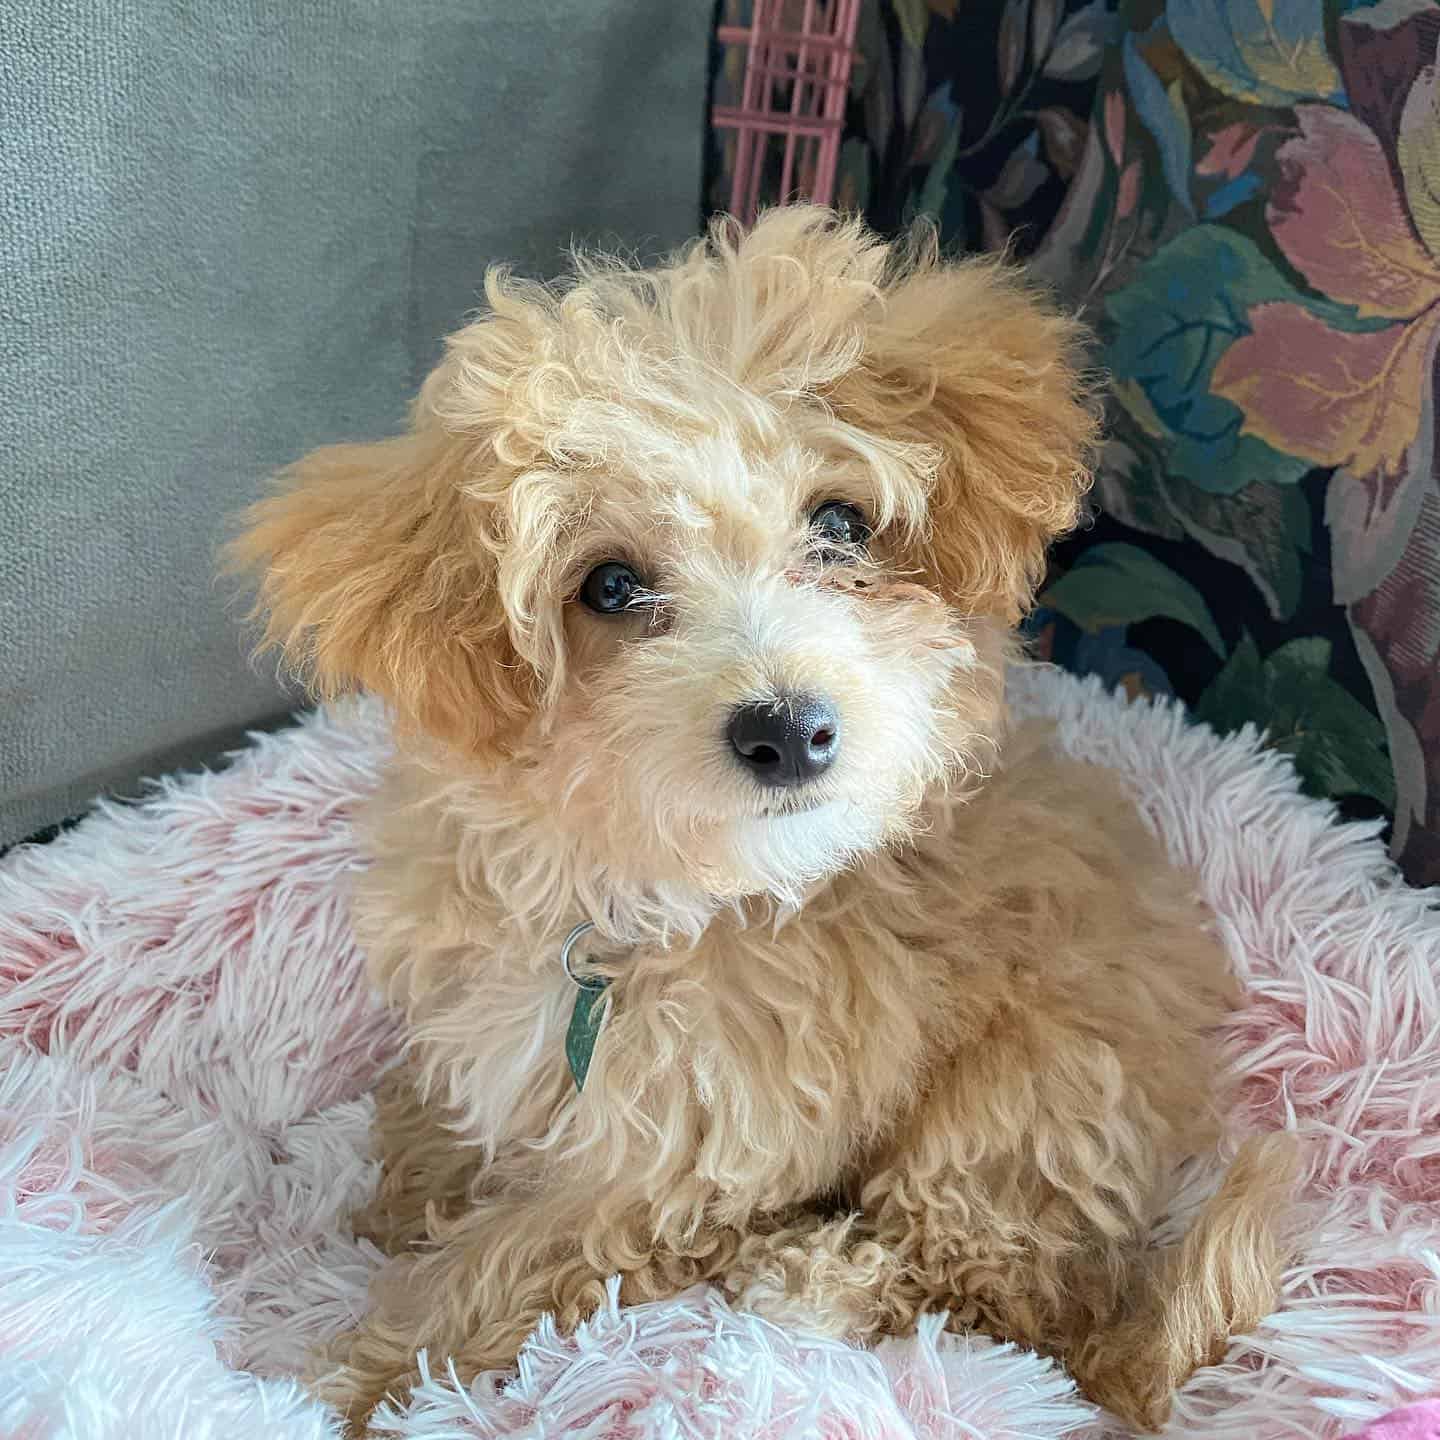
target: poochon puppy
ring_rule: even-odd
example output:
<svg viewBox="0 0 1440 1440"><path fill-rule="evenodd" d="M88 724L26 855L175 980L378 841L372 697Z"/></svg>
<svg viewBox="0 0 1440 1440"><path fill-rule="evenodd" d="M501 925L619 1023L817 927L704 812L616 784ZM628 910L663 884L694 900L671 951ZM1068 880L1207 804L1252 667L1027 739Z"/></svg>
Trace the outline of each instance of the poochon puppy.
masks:
<svg viewBox="0 0 1440 1440"><path fill-rule="evenodd" d="M1214 1147L1221 1099L1216 1028L1235 998L1221 946L1115 780L1006 725L1005 674L1050 541L1075 523L1097 425L1077 327L991 258L946 262L923 236L890 245L827 210L772 210L746 233L728 222L654 269L586 256L555 286L489 273L484 314L452 337L401 438L318 450L247 514L236 557L259 572L267 635L326 697L357 686L386 697L399 748L367 818L371 865L356 886L354 921L377 983L403 1016L410 1043L379 1098L380 1191L357 1225L390 1252L361 1323L335 1347L320 1386L360 1427L383 1396L405 1394L422 1348L464 1377L508 1364L544 1312L573 1327L619 1274L625 1301L665 1297L704 1280L762 1314L861 1340L908 1330L925 1310L1060 1357L1090 1397L1144 1428L1163 1424L1176 1386L1273 1307L1291 1165L1276 1139L1245 1145L1180 1244L1151 1245L1178 1162Z"/></svg>

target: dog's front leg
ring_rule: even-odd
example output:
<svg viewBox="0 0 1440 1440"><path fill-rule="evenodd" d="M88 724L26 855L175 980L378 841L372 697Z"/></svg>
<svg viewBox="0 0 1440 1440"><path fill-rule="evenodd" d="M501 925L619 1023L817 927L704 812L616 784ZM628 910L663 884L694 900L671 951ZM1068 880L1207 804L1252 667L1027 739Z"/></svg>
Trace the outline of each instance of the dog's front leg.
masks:
<svg viewBox="0 0 1440 1440"><path fill-rule="evenodd" d="M544 1315L552 1315L563 1333L571 1331L603 1303L609 1276L622 1276L621 1299L628 1303L674 1296L695 1283L725 1274L741 1243L732 1231L705 1230L680 1249L655 1243L647 1211L637 1210L621 1222L601 1227L578 1205L586 1196L578 1186L554 1194L537 1192L480 1198L458 1218L434 1222L428 1248L394 1257L373 1281L367 1314L356 1329L341 1337L325 1353L329 1369L313 1378L313 1389L345 1413L355 1434L363 1434L373 1411L388 1397L400 1407L418 1376L417 1352L426 1350L433 1373L451 1366L464 1385L484 1371L510 1369L530 1332Z"/></svg>
<svg viewBox="0 0 1440 1440"><path fill-rule="evenodd" d="M452 1361L464 1381L483 1370L510 1367L533 1324L548 1310L572 1322L594 1308L604 1294L603 1278L586 1265L571 1230L569 1240L547 1213L542 1196L484 1198L453 1220L435 1219L427 1248L394 1256L372 1281L367 1312L358 1326L331 1345L324 1358L333 1368L313 1379L316 1392L342 1409L356 1434L362 1434L373 1411L386 1398L401 1407L418 1375L417 1353L426 1350L433 1369L441 1371Z"/></svg>
<svg viewBox="0 0 1440 1440"><path fill-rule="evenodd" d="M463 1144L459 1130L434 1103L421 1100L411 1065L398 1065L387 1073L377 1089L374 1144L382 1169L373 1199L354 1213L351 1222L355 1235L368 1239L387 1254L398 1255L429 1240L432 1225L461 1213L476 1189L482 1165L480 1150Z"/></svg>

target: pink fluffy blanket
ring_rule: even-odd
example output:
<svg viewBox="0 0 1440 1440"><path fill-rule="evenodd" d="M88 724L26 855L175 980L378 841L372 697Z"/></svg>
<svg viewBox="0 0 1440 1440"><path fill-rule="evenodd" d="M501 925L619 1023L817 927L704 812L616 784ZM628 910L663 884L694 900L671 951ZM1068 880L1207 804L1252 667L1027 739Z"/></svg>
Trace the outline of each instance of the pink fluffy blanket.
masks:
<svg viewBox="0 0 1440 1440"><path fill-rule="evenodd" d="M368 991L346 924L345 876L356 867L352 807L372 784L387 741L375 708L355 704L258 741L224 773L170 781L140 807L105 807L58 841L0 859L0 1436L72 1440L315 1440L340 1433L335 1419L292 1380L307 1348L356 1317L378 1256L348 1234L344 1216L375 1180L366 1142L370 1088L395 1047L393 1025ZM1440 1391L1440 915L1435 898L1400 886L1370 826L1337 826L1328 807L1299 796L1290 766L1246 733L1222 741L1166 706L1132 705L1064 675L1035 670L1016 677L1018 707L1056 718L1063 747L1113 769L1180 862L1193 866L1251 1000L1227 1038L1244 1093L1234 1130L1292 1127L1308 1138L1306 1234L1278 1312L1182 1394L1171 1433L1214 1440L1331 1440ZM923 1333L867 1353L741 1315L700 1290L666 1303L606 1310L574 1338L540 1327L514 1376L488 1376L462 1392L438 1358L409 1405L384 1420L396 1437L624 1440L1023 1440L1114 1433L1049 1362L982 1340Z"/></svg>

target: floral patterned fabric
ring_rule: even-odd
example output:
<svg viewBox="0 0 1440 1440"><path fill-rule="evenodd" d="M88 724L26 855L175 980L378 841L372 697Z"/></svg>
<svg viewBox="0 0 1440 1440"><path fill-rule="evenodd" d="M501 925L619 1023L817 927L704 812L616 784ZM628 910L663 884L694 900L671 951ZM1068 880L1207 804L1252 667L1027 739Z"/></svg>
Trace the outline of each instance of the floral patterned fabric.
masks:
<svg viewBox="0 0 1440 1440"><path fill-rule="evenodd" d="M1039 653L1138 693L1175 693L1220 730L1254 721L1293 757L1306 785L1355 816L1384 816L1408 879L1440 883L1440 483L1435 402L1440 315L1440 3L1393 0L1358 7L1322 0L946 0L869 0L841 165L840 199L886 231L928 213L955 247L1012 247L1094 325L1115 398L1091 524L1061 548L1032 628ZM712 200L727 193L723 152L718 148Z"/></svg>

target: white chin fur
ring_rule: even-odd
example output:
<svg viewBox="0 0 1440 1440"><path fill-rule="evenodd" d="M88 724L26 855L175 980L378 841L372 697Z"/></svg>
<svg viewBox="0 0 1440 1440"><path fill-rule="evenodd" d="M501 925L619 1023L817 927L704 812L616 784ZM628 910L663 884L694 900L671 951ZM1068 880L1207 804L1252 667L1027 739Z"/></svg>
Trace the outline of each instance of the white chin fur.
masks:
<svg viewBox="0 0 1440 1440"><path fill-rule="evenodd" d="M785 902L798 902L807 886L851 864L859 856L878 847L885 839L886 827L880 816L847 800L834 800L807 811L783 815L747 817L734 824L734 852L738 869L747 874L751 891L768 893Z"/></svg>

